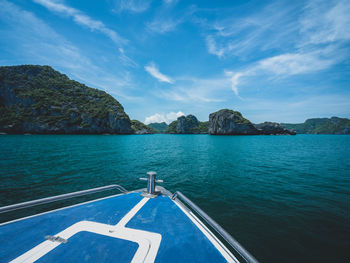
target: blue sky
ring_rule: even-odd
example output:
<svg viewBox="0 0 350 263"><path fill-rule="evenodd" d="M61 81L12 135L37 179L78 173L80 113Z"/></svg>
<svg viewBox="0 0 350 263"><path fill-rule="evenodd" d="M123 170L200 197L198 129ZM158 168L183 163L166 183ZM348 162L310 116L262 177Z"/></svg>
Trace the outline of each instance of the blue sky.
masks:
<svg viewBox="0 0 350 263"><path fill-rule="evenodd" d="M209 113L225 108L241 111L245 117L256 123L265 121L288 122L301 122L310 117L350 117L350 1L213 1L165 0L161 1L141 0L74 1L64 0L0 0L0 65L36 64L49 65L72 78L92 87L104 90L120 101L131 118L147 122L171 121L182 114L193 114L203 121L208 119Z"/></svg>

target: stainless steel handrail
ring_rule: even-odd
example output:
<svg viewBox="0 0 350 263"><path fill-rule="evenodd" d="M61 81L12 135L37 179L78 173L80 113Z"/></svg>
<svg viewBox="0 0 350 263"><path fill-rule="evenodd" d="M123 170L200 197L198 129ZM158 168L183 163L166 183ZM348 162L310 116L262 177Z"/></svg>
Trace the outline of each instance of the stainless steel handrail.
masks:
<svg viewBox="0 0 350 263"><path fill-rule="evenodd" d="M179 191L176 191L171 198L174 199L177 197L179 197L192 209L197 213L216 231L236 250L242 257L244 259L249 263L258 263L258 262L242 245L227 232L216 222L208 215L194 203L192 201Z"/></svg>
<svg viewBox="0 0 350 263"><path fill-rule="evenodd" d="M80 191L59 195L45 198L29 201L11 205L0 207L0 213L3 213L15 210L34 206L48 203L60 200L86 195L103 191L111 190L116 189L122 192L127 192L127 190L121 186L119 185L110 185L106 186L100 187Z"/></svg>

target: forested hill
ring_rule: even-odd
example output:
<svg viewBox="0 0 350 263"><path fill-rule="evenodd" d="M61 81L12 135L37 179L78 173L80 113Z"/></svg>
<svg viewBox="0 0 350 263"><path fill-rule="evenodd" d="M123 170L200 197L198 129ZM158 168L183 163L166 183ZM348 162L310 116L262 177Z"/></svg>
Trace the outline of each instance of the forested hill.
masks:
<svg viewBox="0 0 350 263"><path fill-rule="evenodd" d="M294 124L282 123L280 124L288 129L294 130L296 133L303 134L350 134L350 119L344 118L333 117L331 118L317 118L307 119L304 123Z"/></svg>
<svg viewBox="0 0 350 263"><path fill-rule="evenodd" d="M112 133L115 134L127 134L132 132L131 128L130 119L119 102L106 92L88 87L76 81L70 79L66 76L48 66L23 65L21 66L10 66L0 67L0 132L11 133L67 134L83 133L90 134Z"/></svg>

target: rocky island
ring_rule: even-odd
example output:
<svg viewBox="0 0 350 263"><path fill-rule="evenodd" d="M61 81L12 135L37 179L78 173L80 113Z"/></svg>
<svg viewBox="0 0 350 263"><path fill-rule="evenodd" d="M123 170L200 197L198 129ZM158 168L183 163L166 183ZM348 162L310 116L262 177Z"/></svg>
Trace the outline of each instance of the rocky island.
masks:
<svg viewBox="0 0 350 263"><path fill-rule="evenodd" d="M131 128L134 134L151 134L158 133L153 128L137 120L131 120Z"/></svg>
<svg viewBox="0 0 350 263"><path fill-rule="evenodd" d="M350 119L336 117L308 119L303 123L295 124L268 122L254 124L244 117L240 112L228 109L222 109L209 115L209 121L200 122L194 115L181 116L168 125L164 122L146 125L138 120L130 120L123 107L115 98L103 91L89 87L72 79L48 66L22 65L20 66L6 66L0 67L0 134L107 134L152 134L157 133L180 134L240 135L294 135L298 133L323 134L350 134Z"/></svg>
<svg viewBox="0 0 350 263"><path fill-rule="evenodd" d="M179 117L176 121L174 121L171 123L166 131L166 133L175 134L203 134L208 133L208 122L201 122L193 115L186 115L188 116L183 116Z"/></svg>
<svg viewBox="0 0 350 263"><path fill-rule="evenodd" d="M48 66L21 65L23 66L16 66L0 67L0 132L15 134L31 133L40 134L101 134L105 133L116 134L128 134L132 133L131 124L129 117L125 112L121 104L110 95L103 91L91 88L71 79Z"/></svg>
<svg viewBox="0 0 350 263"><path fill-rule="evenodd" d="M259 124L254 124L255 128L257 128L260 133L260 134L269 135L296 135L296 133L292 130L290 130L284 127L278 123L274 122L266 122Z"/></svg>
<svg viewBox="0 0 350 263"><path fill-rule="evenodd" d="M165 133L178 134L199 134L222 135L295 135L295 132L287 129L277 123L270 122L266 122L259 124L254 124L242 116L240 112L227 109L222 109L209 115L209 121L201 122L193 115L181 116L177 120L172 122Z"/></svg>
<svg viewBox="0 0 350 263"><path fill-rule="evenodd" d="M261 134L250 121L244 118L240 112L227 109L222 109L209 115L209 134L214 135L256 135Z"/></svg>

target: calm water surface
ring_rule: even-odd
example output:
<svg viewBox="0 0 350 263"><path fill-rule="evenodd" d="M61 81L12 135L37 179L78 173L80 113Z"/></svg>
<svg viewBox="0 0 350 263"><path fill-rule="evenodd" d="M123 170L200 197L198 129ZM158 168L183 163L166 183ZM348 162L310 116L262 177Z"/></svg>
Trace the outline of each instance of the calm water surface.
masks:
<svg viewBox="0 0 350 263"><path fill-rule="evenodd" d="M28 200L115 183L121 184L128 189L144 188L144 183L137 180L148 171L153 170L158 171L158 178L164 180L163 186L172 191L180 190L194 201L246 247L250 252L262 262L350 262L350 136L325 135L269 136L225 136L189 135L68 136L0 136L0 180L0 206ZM9 215L0 215L3 222L11 217L23 216L36 210L22 211Z"/></svg>

